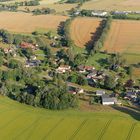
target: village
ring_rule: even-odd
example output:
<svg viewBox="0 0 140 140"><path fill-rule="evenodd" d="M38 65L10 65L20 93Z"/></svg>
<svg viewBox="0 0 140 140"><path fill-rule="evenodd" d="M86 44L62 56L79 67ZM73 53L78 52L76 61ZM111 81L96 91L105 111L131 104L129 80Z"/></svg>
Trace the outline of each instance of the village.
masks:
<svg viewBox="0 0 140 140"><path fill-rule="evenodd" d="M77 85L68 80L66 81L67 83L68 91L70 94L77 95L84 95L88 97L93 97L94 103L98 103L104 105L122 105L122 101L125 100L132 103L139 105L140 103L140 98L139 100L140 92L140 87L138 86L129 87L127 86L125 87L125 91L121 94L116 93L112 91L110 92L108 92L108 90L100 88L96 89L98 90L89 91L83 88L79 85ZM66 65L64 60L62 61L62 60L58 58L53 60L54 65L56 65L55 73L61 75L69 74L67 75L69 75L74 72L83 76L84 80L86 80L89 87L93 87L93 88L97 87L97 84L101 82L105 81L105 79L108 75L107 71L105 70L98 70L93 66L84 65L79 65L75 68L73 68L69 65ZM33 51L38 50L38 44L34 44L25 42L22 42L21 44L16 47L7 48L3 49L3 52L6 54L13 54L11 55L15 58L17 56L16 52L18 48L20 48L24 50L29 49L30 49ZM24 64L25 68L31 68L38 67L41 65L42 61L38 59L37 60L37 55L31 55L29 59L27 57L25 60ZM116 81L118 80L118 76L117 75L115 79ZM60 63L61 60L62 62Z"/></svg>

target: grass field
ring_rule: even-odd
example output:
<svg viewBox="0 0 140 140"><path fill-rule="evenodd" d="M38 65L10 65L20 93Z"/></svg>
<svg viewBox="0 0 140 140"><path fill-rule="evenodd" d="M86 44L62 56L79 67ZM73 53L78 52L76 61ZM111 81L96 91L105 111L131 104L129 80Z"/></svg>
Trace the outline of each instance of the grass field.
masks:
<svg viewBox="0 0 140 140"><path fill-rule="evenodd" d="M44 31L51 30L57 30L58 26L59 26L60 22L64 21L68 18L66 16L50 15L45 15L33 16L30 14L19 12L0 12L0 28L6 29L13 32L30 33L34 31L39 29L43 29Z"/></svg>
<svg viewBox="0 0 140 140"><path fill-rule="evenodd" d="M99 25L101 20L96 18L89 18L86 17L82 18L76 18L72 23L70 31L71 29L71 37L73 41L74 39L74 41L77 46L82 48L85 47L88 42L92 40L92 37L94 37L94 34Z"/></svg>
<svg viewBox="0 0 140 140"><path fill-rule="evenodd" d="M140 1L138 0L92 0L90 1L89 1L83 4L84 5L80 8L83 9L87 9L94 10L92 9L96 10L94 9L101 10L134 10L134 11L138 10L136 11L140 10Z"/></svg>
<svg viewBox="0 0 140 140"><path fill-rule="evenodd" d="M9 140L13 139L16 140L55 140L57 137L57 140L112 140L110 139L117 140L127 140L125 139L134 140L139 140L140 122L136 120L132 117L124 113L118 111L106 112L83 112L78 110L56 111L49 111L44 109L34 108L30 106L24 105L11 100L5 97L0 97L0 139Z"/></svg>
<svg viewBox="0 0 140 140"><path fill-rule="evenodd" d="M102 50L105 50L110 53L115 53L117 52L122 53L128 62L129 63L131 64L140 62L140 28L140 21L120 20L115 20L112 22L111 29L107 38L104 46Z"/></svg>

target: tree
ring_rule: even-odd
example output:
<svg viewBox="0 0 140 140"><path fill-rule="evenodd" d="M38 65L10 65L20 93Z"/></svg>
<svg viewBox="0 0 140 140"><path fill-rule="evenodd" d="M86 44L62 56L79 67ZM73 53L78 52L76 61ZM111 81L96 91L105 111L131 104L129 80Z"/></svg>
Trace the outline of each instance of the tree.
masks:
<svg viewBox="0 0 140 140"><path fill-rule="evenodd" d="M108 89L112 89L111 90L115 88L117 83L116 84L116 80L115 77L114 77L110 75L109 75L105 77L104 83L104 87Z"/></svg>
<svg viewBox="0 0 140 140"><path fill-rule="evenodd" d="M131 64L128 69L128 73L130 77L131 80L133 76L133 66Z"/></svg>
<svg viewBox="0 0 140 140"><path fill-rule="evenodd" d="M21 66L19 61L15 60L16 59L11 59L9 62L8 67L12 69L19 68Z"/></svg>
<svg viewBox="0 0 140 140"><path fill-rule="evenodd" d="M79 54L77 54L74 59L74 64L77 66L85 63L85 57L83 55Z"/></svg>

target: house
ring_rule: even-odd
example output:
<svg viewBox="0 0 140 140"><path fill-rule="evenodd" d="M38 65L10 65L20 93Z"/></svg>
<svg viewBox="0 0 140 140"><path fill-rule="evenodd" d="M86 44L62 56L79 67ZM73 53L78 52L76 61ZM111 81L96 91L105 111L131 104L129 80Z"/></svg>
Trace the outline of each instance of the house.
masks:
<svg viewBox="0 0 140 140"><path fill-rule="evenodd" d="M137 98L137 93L135 92L133 92L129 91L131 92L127 92L125 97L123 98L131 100L132 99Z"/></svg>
<svg viewBox="0 0 140 140"><path fill-rule="evenodd" d="M101 99L102 97L102 104L105 105L114 105L117 99L115 98L111 98L109 95L105 94L103 95L102 95Z"/></svg>
<svg viewBox="0 0 140 140"><path fill-rule="evenodd" d="M96 76L97 75L97 71L95 70L93 70L91 74L90 72L87 76L87 79L90 79Z"/></svg>
<svg viewBox="0 0 140 140"><path fill-rule="evenodd" d="M77 88L77 93L84 93L84 89L81 88Z"/></svg>
<svg viewBox="0 0 140 140"><path fill-rule="evenodd" d="M86 72L85 67L84 65L81 65L77 67L77 70L81 73L85 73Z"/></svg>
<svg viewBox="0 0 140 140"><path fill-rule="evenodd" d="M30 60L31 59L32 60L36 60L37 58L35 55L31 56Z"/></svg>
<svg viewBox="0 0 140 140"><path fill-rule="evenodd" d="M91 66L86 66L84 67L87 72L93 72L95 69L95 67Z"/></svg>
<svg viewBox="0 0 140 140"><path fill-rule="evenodd" d="M27 60L25 66L26 68L31 67L35 67L40 65L41 63L41 61L39 60Z"/></svg>
<svg viewBox="0 0 140 140"><path fill-rule="evenodd" d="M3 50L5 54L12 53L14 51L10 48L4 48Z"/></svg>
<svg viewBox="0 0 140 140"><path fill-rule="evenodd" d="M80 73L91 72L96 69L92 66L88 66L80 65L77 67L77 69Z"/></svg>
<svg viewBox="0 0 140 140"><path fill-rule="evenodd" d="M70 72L71 71L71 67L67 65L63 65L59 66L56 70L56 72L61 73Z"/></svg>
<svg viewBox="0 0 140 140"><path fill-rule="evenodd" d="M30 43L24 42L23 41L20 45L20 48L25 49L36 49L36 46L38 45L34 45Z"/></svg>
<svg viewBox="0 0 140 140"><path fill-rule="evenodd" d="M96 93L97 96L101 96L105 94L105 91L101 90L97 90Z"/></svg>
<svg viewBox="0 0 140 140"><path fill-rule="evenodd" d="M104 11L94 11L90 14L92 14L92 16L97 16L102 17L107 16L108 12Z"/></svg>
<svg viewBox="0 0 140 140"><path fill-rule="evenodd" d="M127 14L131 12L129 11L116 11L112 12L112 14L117 15L129 15Z"/></svg>

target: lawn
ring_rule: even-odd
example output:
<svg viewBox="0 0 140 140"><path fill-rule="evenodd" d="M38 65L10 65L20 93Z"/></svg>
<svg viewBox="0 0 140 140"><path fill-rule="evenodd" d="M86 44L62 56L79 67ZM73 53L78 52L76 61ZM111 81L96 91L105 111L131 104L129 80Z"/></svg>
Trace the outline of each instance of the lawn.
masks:
<svg viewBox="0 0 140 140"><path fill-rule="evenodd" d="M116 110L110 112L106 111L102 112L101 111L97 112L93 112L81 111L77 109L71 110L73 109L61 111L51 111L43 109L36 108L15 102L5 97L0 96L0 127L1 128L0 135L0 139L9 140L13 139L18 140L23 140L27 139L32 140L40 140L38 139L44 140L46 139L53 140L57 138L57 140L95 140L100 139L107 140L111 139L124 140L129 137L132 137L134 140L139 138L140 123L132 117L127 114L121 112Z"/></svg>
<svg viewBox="0 0 140 140"><path fill-rule="evenodd" d="M88 61L87 59L86 65L88 65L96 67L98 69L103 68L105 66L105 62L106 60L109 56L109 55L102 53L97 53L92 56L89 56Z"/></svg>

